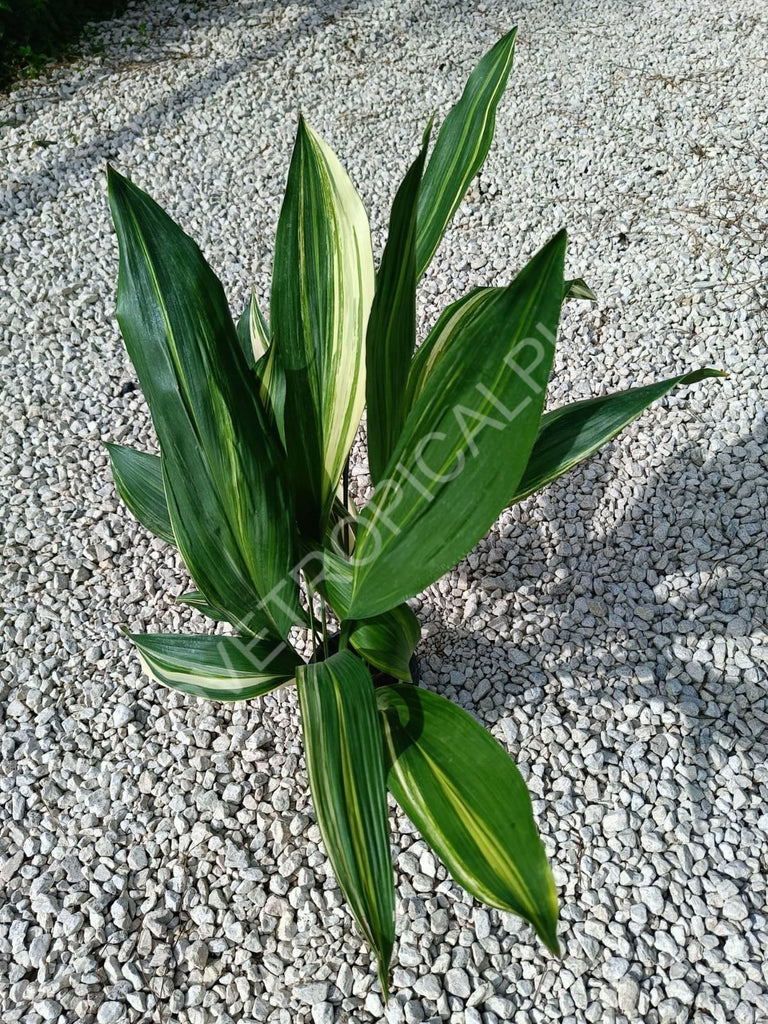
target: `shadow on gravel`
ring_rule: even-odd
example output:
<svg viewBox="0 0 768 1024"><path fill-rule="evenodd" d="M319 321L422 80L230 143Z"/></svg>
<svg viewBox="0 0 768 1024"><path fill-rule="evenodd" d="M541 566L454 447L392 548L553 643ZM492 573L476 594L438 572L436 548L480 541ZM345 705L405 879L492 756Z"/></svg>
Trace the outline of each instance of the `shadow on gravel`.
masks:
<svg viewBox="0 0 768 1024"><path fill-rule="evenodd" d="M235 59L217 63L210 71L175 89L171 89L155 102L147 105L140 113L142 127L136 125L137 114L132 111L123 124L105 135L67 150L65 156L52 160L33 174L10 176L5 186L17 196L31 186L50 181L54 183L56 192L83 175L105 167L107 162L118 159L122 149L145 131L155 132L159 123L179 114L201 97L209 98L261 61L277 60L289 44L316 33L335 22L345 12L353 10L368 0L327 0L303 13L285 30L271 24L272 34L265 35L260 25L258 38ZM204 5L192 4L190 10L208 13L207 31L214 32L250 17L276 11L276 5L270 0L260 0L246 9L235 4ZM169 54L145 61L105 62L105 77L137 72L144 63L155 70L165 62L188 61L193 63L208 62L211 58L190 56L176 53L169 42ZM163 45L162 28L176 27L178 22L167 20L148 26L154 46ZM51 97L49 108L62 98L58 95ZM194 23L195 30L203 28L198 16ZM92 84L87 79L82 85Z"/></svg>
<svg viewBox="0 0 768 1024"><path fill-rule="evenodd" d="M684 713L678 727L697 752L707 752L714 743L747 751L768 741L768 716L745 697L745 683L730 659L723 668L705 666L700 682L686 670L687 662L679 657L690 633L704 639L749 638L766 629L764 595L768 550L763 542L765 514L759 491L768 488L765 423L757 423L752 435L703 462L697 446L675 450L664 467L654 470L639 497L628 496L619 521L609 533L576 509L571 520L583 522L583 536L576 542L565 531L570 495L588 488L599 511L607 484L616 479L609 470L595 483L587 484L583 467L546 491L546 506L533 517L522 517L510 535L482 544L473 589L487 618L489 605L521 593L557 637L560 654L556 661L542 653L542 640L512 618L492 647L497 664L490 692L477 701L468 688L464 704L481 718L495 707L492 699L502 693L506 706L513 706L529 688L560 674L572 674L585 698L631 699L633 686L642 684L645 693ZM478 655L489 657L470 627L443 621L429 643L447 670L465 671ZM541 573L557 557L558 581L539 585L529 572ZM442 608L431 604L432 619L442 619ZM571 547L573 554L554 554ZM433 673L425 671L427 686Z"/></svg>

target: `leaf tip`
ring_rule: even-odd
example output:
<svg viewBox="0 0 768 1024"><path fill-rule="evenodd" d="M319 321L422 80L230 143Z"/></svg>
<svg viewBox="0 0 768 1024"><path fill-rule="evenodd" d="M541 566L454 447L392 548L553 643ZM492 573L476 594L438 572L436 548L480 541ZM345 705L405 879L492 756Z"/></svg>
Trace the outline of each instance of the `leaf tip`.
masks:
<svg viewBox="0 0 768 1024"><path fill-rule="evenodd" d="M108 163L107 166L107 181L109 194L113 194L117 190L128 185L128 179L122 175L115 169L113 165Z"/></svg>
<svg viewBox="0 0 768 1024"><path fill-rule="evenodd" d="M316 133L302 112L299 112L298 119L297 138L306 139L312 139L316 134Z"/></svg>
<svg viewBox="0 0 768 1024"><path fill-rule="evenodd" d="M562 959L562 951L555 931L554 930L546 936L542 936L545 945L549 952L558 959Z"/></svg>
<svg viewBox="0 0 768 1024"><path fill-rule="evenodd" d="M712 367L705 367L698 370L693 371L685 375L680 381L681 384L690 385L709 378L729 379L730 375L727 371L720 370Z"/></svg>
<svg viewBox="0 0 768 1024"><path fill-rule="evenodd" d="M378 978L382 993L382 996L385 1006L390 999L389 980L389 964L385 963L383 958L379 955L377 962L377 970Z"/></svg>
<svg viewBox="0 0 768 1024"><path fill-rule="evenodd" d="M430 139L433 128L436 115L436 111L433 111L425 128L422 137L422 148L426 149Z"/></svg>

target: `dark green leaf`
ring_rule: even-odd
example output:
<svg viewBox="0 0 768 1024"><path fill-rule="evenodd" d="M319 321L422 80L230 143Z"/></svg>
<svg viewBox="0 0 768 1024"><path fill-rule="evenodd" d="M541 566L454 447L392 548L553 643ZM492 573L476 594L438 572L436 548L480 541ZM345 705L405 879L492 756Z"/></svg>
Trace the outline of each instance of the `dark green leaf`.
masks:
<svg viewBox="0 0 768 1024"><path fill-rule="evenodd" d="M547 947L557 955L559 950L556 932L558 909L556 889L533 818L531 803L523 780L508 754L467 712L437 694L410 686L399 685L378 689L377 696L384 739L388 789L446 866L455 880L477 899L489 905L516 914L530 922Z"/></svg>
<svg viewBox="0 0 768 1024"><path fill-rule="evenodd" d="M315 570L319 575L318 589L327 599L340 620L348 618L348 610L351 602L352 584L352 567L349 561L337 553L326 548L322 553L322 565L315 566Z"/></svg>
<svg viewBox="0 0 768 1024"><path fill-rule="evenodd" d="M484 303L493 295L502 293L502 288L479 287L473 290L443 310L434 326L423 343L414 355L409 372L406 399L406 413L410 412L423 390L428 378L444 355L447 346L455 339L461 337L465 327L471 323Z"/></svg>
<svg viewBox="0 0 768 1024"><path fill-rule="evenodd" d="M416 222L418 193L428 145L427 132L420 153L411 166L396 195L391 212L388 237L376 279L376 290L369 318L366 339L366 382L368 458L372 481L378 482L399 437L406 417L405 396L411 358L416 344Z"/></svg>
<svg viewBox="0 0 768 1024"><path fill-rule="evenodd" d="M352 624L349 635L349 643L370 664L404 682L411 682L410 660L420 637L420 628L417 618L407 604L403 603L395 608L372 618L363 620Z"/></svg>
<svg viewBox="0 0 768 1024"><path fill-rule="evenodd" d="M230 618L221 610L216 608L209 603L200 591L194 590L180 595L176 600L181 603L187 604L196 609L206 616L216 621L228 622Z"/></svg>
<svg viewBox="0 0 768 1024"><path fill-rule="evenodd" d="M276 359L274 346L270 342L269 327L258 305L254 291L252 290L250 299L237 324L237 333L248 365L254 372L259 382L259 395L267 413L267 420L270 427L274 426L284 446L284 424L285 378L281 367Z"/></svg>
<svg viewBox="0 0 768 1024"><path fill-rule="evenodd" d="M709 377L724 377L724 373L710 368L705 368L694 372L673 377L656 383L570 404L548 413L542 417L537 438L524 474L515 491L510 504L518 502L546 485L594 453L640 415L647 407L679 385L692 384Z"/></svg>
<svg viewBox="0 0 768 1024"><path fill-rule="evenodd" d="M282 481L280 452L268 428L256 381L247 368L221 287L196 245L144 192L110 170L110 202L120 245L120 265L117 314L126 344L148 402L162 451L164 484L170 518L179 549L197 585L211 603L231 614L241 630L261 631L266 625L283 635L301 616L297 584L290 574L294 562L291 499Z"/></svg>
<svg viewBox="0 0 768 1024"><path fill-rule="evenodd" d="M368 618L396 606L431 583L462 558L492 524L521 478L536 436L552 360L562 297L565 235L562 231L536 255L507 288L498 290L477 305L476 316L461 319L460 331L447 345L410 414L382 482L361 517L354 557L354 572L349 618Z"/></svg>
<svg viewBox="0 0 768 1024"><path fill-rule="evenodd" d="M297 674L306 760L313 802L327 852L337 880L363 934L377 956L380 984L387 997L388 973L394 939L394 894L381 737L371 676L362 661L346 649L323 662L300 667Z"/></svg>
<svg viewBox="0 0 768 1024"><path fill-rule="evenodd" d="M505 88L513 60L516 28L499 40L481 60L469 78L461 98L447 116L441 128L424 174L418 202L417 277L421 276L430 262L448 224L488 152L494 133L496 108Z"/></svg>
<svg viewBox="0 0 768 1024"><path fill-rule="evenodd" d="M176 543L169 516L163 482L160 456L141 452L123 445L106 443L115 484L122 499L141 524L153 534L172 544Z"/></svg>

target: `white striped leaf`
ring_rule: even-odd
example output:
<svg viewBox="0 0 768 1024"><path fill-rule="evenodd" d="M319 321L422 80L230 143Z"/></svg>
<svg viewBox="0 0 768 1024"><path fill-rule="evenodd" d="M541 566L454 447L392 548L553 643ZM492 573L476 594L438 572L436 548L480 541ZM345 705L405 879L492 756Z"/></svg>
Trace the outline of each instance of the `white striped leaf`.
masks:
<svg viewBox="0 0 768 1024"><path fill-rule="evenodd" d="M266 353L269 347L269 328L258 305L255 290L252 289L248 302L237 323L237 334L247 363L252 369L259 362Z"/></svg>
<svg viewBox="0 0 768 1024"><path fill-rule="evenodd" d="M158 634L130 635L137 648L143 667L149 676L167 687L195 696L222 701L244 700L263 695L293 680L301 660L288 644L278 639L266 640L223 636Z"/></svg>
<svg viewBox="0 0 768 1024"><path fill-rule="evenodd" d="M237 332L247 363L253 370L259 382L259 394L268 416L270 427L273 423L284 446L284 418L285 384L284 375L276 360L274 346L270 343L269 327L258 305L254 290L252 290L249 302L238 321Z"/></svg>
<svg viewBox="0 0 768 1024"><path fill-rule="evenodd" d="M565 235L562 231L535 256L510 285L480 303L476 315L469 317L435 366L409 415L382 482L361 515L353 561L353 582L348 617L370 618L409 599L458 562L487 530L507 503L526 467L537 431L554 352L555 337L562 299Z"/></svg>
<svg viewBox="0 0 768 1024"><path fill-rule="evenodd" d="M376 278L376 288L368 322L366 341L366 389L368 462L373 483L378 482L399 437L407 411L405 403L409 367L416 343L416 222L418 193L428 145L428 128L419 154L406 175L394 199L390 218L388 238Z"/></svg>
<svg viewBox="0 0 768 1024"><path fill-rule="evenodd" d="M346 649L321 662L299 667L297 674L305 752L312 799L328 856L340 887L365 938L376 954L382 991L387 995L389 966L394 940L394 886L391 858L381 735L377 714L374 688L369 672L361 660Z"/></svg>
<svg viewBox="0 0 768 1024"><path fill-rule="evenodd" d="M113 171L109 173L109 198L120 246L117 315L127 347L149 405L162 454L164 486L174 537L196 584L213 606L225 609L241 630L256 632L268 627L283 635L302 617L296 582L292 576L294 539L290 493L282 481L279 448L271 433L255 381L245 362L220 284L193 241L142 191Z"/></svg>
<svg viewBox="0 0 768 1024"><path fill-rule="evenodd" d="M270 315L273 343L286 379L285 424L287 462L300 528L306 536L318 540L326 526L347 456L361 417L365 396L364 336L374 288L374 276L369 225L361 201L334 153L301 118L291 162L284 201L277 229Z"/></svg>
<svg viewBox="0 0 768 1024"><path fill-rule="evenodd" d="M584 299L592 301L597 301L597 297L593 291L582 277L577 279L572 279L564 281L564 299Z"/></svg>
<svg viewBox="0 0 768 1024"><path fill-rule="evenodd" d="M342 636L370 665L403 681L411 681L410 661L421 635L421 627L411 608L404 603L371 618L353 620L348 617L352 583L352 565L348 560L327 548L322 553L322 560L319 556L306 561L306 569L316 588L326 598L342 625Z"/></svg>
<svg viewBox="0 0 768 1024"><path fill-rule="evenodd" d="M409 371L406 396L406 411L410 412L423 391L427 380L443 356L450 343L456 338L460 338L467 327L476 316L483 304L494 295L498 295L503 290L499 288L479 287L471 291L460 299L446 307L414 356Z"/></svg>
<svg viewBox="0 0 768 1024"><path fill-rule="evenodd" d="M269 411L269 422L274 424L283 447L285 446L285 413L286 381L284 372L276 354L275 344L270 344L268 351L260 358L255 367L255 371L261 382L260 398Z"/></svg>
<svg viewBox="0 0 768 1024"><path fill-rule="evenodd" d="M176 543L171 524L164 489L160 457L118 444L106 443L114 482L123 501L143 526L155 535L171 544Z"/></svg>
<svg viewBox="0 0 768 1024"><path fill-rule="evenodd" d="M352 588L352 564L340 554L325 547L322 553L322 563L315 566L320 580L318 588L324 595L331 605L340 620L350 618L348 613L351 600Z"/></svg>
<svg viewBox="0 0 768 1024"><path fill-rule="evenodd" d="M425 340L415 354L410 366L407 389L406 407L409 412L423 390L428 377L441 358L453 338L461 335L464 323L475 316L482 304L501 289L488 287L478 287L445 308ZM594 294L582 279L568 281L564 282L564 299L576 298L595 299Z"/></svg>
<svg viewBox="0 0 768 1024"><path fill-rule="evenodd" d="M431 261L446 228L472 180L484 161L493 139L496 109L506 86L513 59L516 28L498 41L482 59L470 76L460 100L451 110L442 125L423 177L418 203L417 276L421 276Z"/></svg>
<svg viewBox="0 0 768 1024"><path fill-rule="evenodd" d="M389 790L458 883L482 903L519 915L530 923L551 952L560 954L556 932L558 908L555 886L534 821L531 804L524 781L507 752L466 711L437 694L410 686L398 685L377 689Z"/></svg>
<svg viewBox="0 0 768 1024"><path fill-rule="evenodd" d="M612 439L654 402L667 394L678 385L689 385L710 377L722 377L726 374L712 368L704 368L687 374L680 375L649 385L573 403L547 413L542 417L537 438L524 473L509 504L517 503L545 486L596 452L599 448Z"/></svg>
<svg viewBox="0 0 768 1024"><path fill-rule="evenodd" d="M104 443L109 452L113 476L120 495L127 506L144 526L157 536L175 545L163 484L161 458L157 455L141 452L126 446ZM229 616L222 610L211 605L200 591L191 591L180 596L177 600L195 607L205 615L217 621L230 621Z"/></svg>

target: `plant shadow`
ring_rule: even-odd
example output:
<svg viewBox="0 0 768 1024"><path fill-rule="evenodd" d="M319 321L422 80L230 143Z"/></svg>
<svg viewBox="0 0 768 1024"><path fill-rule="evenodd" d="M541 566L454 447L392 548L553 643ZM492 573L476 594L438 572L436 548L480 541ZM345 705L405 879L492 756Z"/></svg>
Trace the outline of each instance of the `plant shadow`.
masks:
<svg viewBox="0 0 768 1024"><path fill-rule="evenodd" d="M426 684L448 692L490 724L533 689L554 683L547 692L557 704L557 685L587 706L605 698L618 702L660 700L681 712L681 727L698 752L706 752L714 744L749 749L768 740L763 691L757 689L760 667L746 668L748 647L765 643L764 593L768 554L760 542L768 482L765 448L768 431L761 421L750 436L704 460L696 443L670 453L640 484L628 487L606 465L618 442L501 518L501 522L458 569L466 597L457 613L455 592L445 603L433 587L420 615L428 622L421 663ZM492 664L491 678L472 678L478 664ZM489 624L493 642L478 636ZM612 515L605 515L606 498L611 498ZM744 685L756 699L745 700Z"/></svg>
<svg viewBox="0 0 768 1024"><path fill-rule="evenodd" d="M367 0L328 0L304 10L288 26L281 28L270 19L254 33L253 44L244 46L236 57L218 62L207 72L198 76L193 75L179 87L165 90L142 108L140 120L136 118L134 111L107 133L67 148L59 158L52 147L52 159L40 164L33 174L10 174L7 184L17 198L45 183L55 195L78 179L87 180L107 162L119 159L120 153L145 132L149 123L156 132L158 123L175 119L203 99L207 100L229 87L233 80L248 73L257 62L278 61L289 44L320 31L338 19L344 12L354 10ZM154 46L164 46L163 29L175 28L179 20L194 12L194 31L234 31L240 21L245 21L245 27L260 15L274 12L275 5L266 0L258 0L246 10L231 3L203 4L192 1L180 8L174 8L174 18L164 17L162 12L146 12L147 19L154 16L150 29ZM193 67L197 60L210 65L210 55L203 53L199 57L171 50L143 60L118 60L109 56L102 65L116 79L141 69L142 64L158 66L165 62L190 61ZM54 81L49 103L35 109L38 118L49 108L63 101ZM78 88L85 89L91 82L90 77L84 76ZM169 43L178 41L176 33L171 32ZM66 99L73 98L69 90Z"/></svg>

